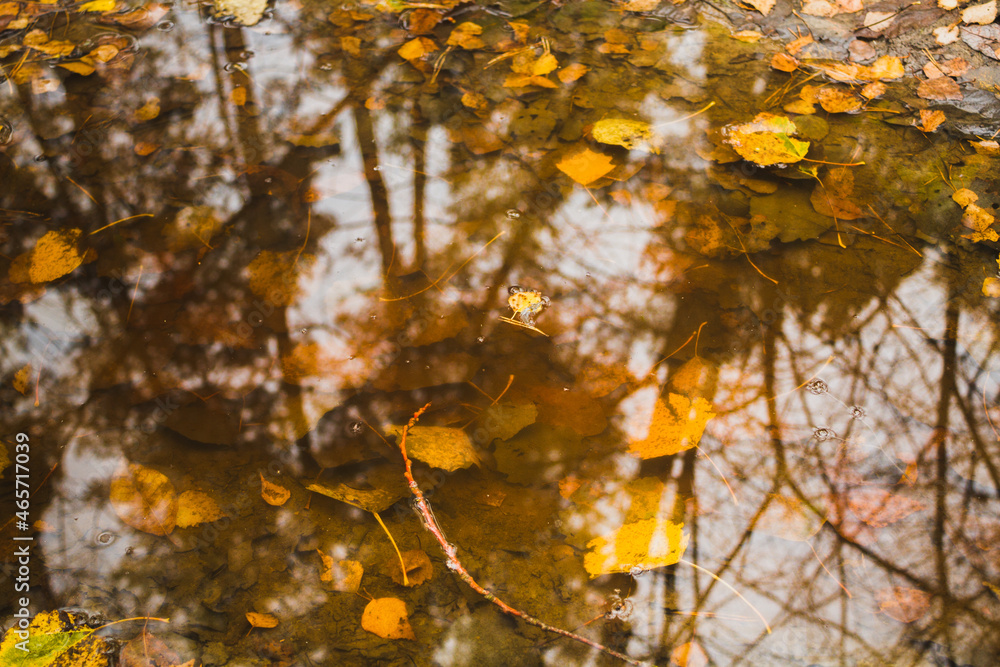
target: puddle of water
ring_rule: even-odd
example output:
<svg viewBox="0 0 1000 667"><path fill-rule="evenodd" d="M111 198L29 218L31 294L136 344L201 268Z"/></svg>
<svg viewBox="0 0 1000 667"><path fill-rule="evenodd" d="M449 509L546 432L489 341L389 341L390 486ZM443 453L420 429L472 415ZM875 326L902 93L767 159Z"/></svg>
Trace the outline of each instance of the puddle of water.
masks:
<svg viewBox="0 0 1000 667"><path fill-rule="evenodd" d="M970 150L967 117L934 134L915 130L902 83L860 114L792 115L809 160L764 168L739 158L722 130L794 101L808 81L767 68L771 50L732 40L718 19L679 12L610 13L604 3L512 3L390 13L360 2L335 8L281 4L257 26L240 29L177 6L140 32L105 26L79 15L32 18L7 44L22 45L31 26L49 30L45 49L10 49L11 93L0 104L4 183L0 216L5 452L14 461L20 432L30 441L30 531L15 523L15 467L4 469L5 539L33 534L29 611L70 610L82 623L155 616L147 628L178 660L207 664L623 664L508 617L462 583L410 502L401 455L389 432L426 404L424 443L410 443L417 478L449 543L471 576L514 607L642 661L665 665L690 643L691 664L996 664L998 607L997 306L982 290L997 275L996 243L968 239L997 208L995 157ZM402 599L414 639L383 639L363 617L371 599ZM403 586L398 558L380 520L403 552L427 552L430 579ZM594 140L594 126L610 119L638 121L620 146ZM101 631L130 651L140 626L124 623ZM962 187L979 196L972 208L951 196Z"/></svg>

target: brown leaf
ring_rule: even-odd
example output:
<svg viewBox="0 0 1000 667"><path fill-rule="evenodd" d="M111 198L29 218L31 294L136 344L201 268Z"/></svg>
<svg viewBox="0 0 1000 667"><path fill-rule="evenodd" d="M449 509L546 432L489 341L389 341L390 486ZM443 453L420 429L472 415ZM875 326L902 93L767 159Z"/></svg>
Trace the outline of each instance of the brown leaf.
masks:
<svg viewBox="0 0 1000 667"><path fill-rule="evenodd" d="M854 185L854 176L850 168L842 167L837 167L829 170L822 182L817 184L813 191L810 199L816 212L820 214L845 220L853 220L861 218L865 215L861 208L848 198L853 197Z"/></svg>
<svg viewBox="0 0 1000 667"><path fill-rule="evenodd" d="M743 0L744 3L752 7L765 16L767 16L776 3L776 0Z"/></svg>
<svg viewBox="0 0 1000 667"><path fill-rule="evenodd" d="M120 14L104 14L96 20L100 23L115 25L134 30L145 30L151 28L163 18L170 10L170 6L156 2L151 2L134 10Z"/></svg>
<svg viewBox="0 0 1000 667"><path fill-rule="evenodd" d="M483 125L477 124L472 125L464 125L456 132L452 136L462 141L469 150L476 155L482 155L502 149L505 145L504 140L495 133Z"/></svg>
<svg viewBox="0 0 1000 667"><path fill-rule="evenodd" d="M937 110L931 110L923 109L919 111L920 119L918 126L923 132L932 132L938 128L946 119L944 112Z"/></svg>
<svg viewBox="0 0 1000 667"><path fill-rule="evenodd" d="M139 635L126 643L119 657L119 667L152 667L161 665L168 666L181 665L181 657L160 638L149 632L142 631ZM107 664L94 661L94 664Z"/></svg>
<svg viewBox="0 0 1000 667"><path fill-rule="evenodd" d="M298 295L299 290L298 281L300 273L309 268L315 260L315 256L295 250L284 252L274 252L265 249L247 266L250 276L249 287L254 294L267 299L271 306L287 306L294 302Z"/></svg>
<svg viewBox="0 0 1000 667"><path fill-rule="evenodd" d="M962 10L962 22L969 24L989 25L993 23L997 16L997 0L989 0L989 2L977 5L969 6Z"/></svg>
<svg viewBox="0 0 1000 667"><path fill-rule="evenodd" d="M942 76L937 78L927 80L920 83L917 89L917 95L922 98L933 100L962 100L963 96L957 82L951 78L946 76Z"/></svg>
<svg viewBox="0 0 1000 667"><path fill-rule="evenodd" d="M437 50L437 46L433 40L423 37L418 37L407 42L396 52L404 59L411 62L418 60L428 53L432 52Z"/></svg>
<svg viewBox="0 0 1000 667"><path fill-rule="evenodd" d="M851 113L859 110L862 106L861 100L852 93L844 90L827 88L822 88L818 93L819 102L822 108L829 113Z"/></svg>
<svg viewBox="0 0 1000 667"><path fill-rule="evenodd" d="M379 598L371 600L364 610L361 623L363 629L380 637L388 639L416 639L409 622L405 602L395 598Z"/></svg>
<svg viewBox="0 0 1000 667"><path fill-rule="evenodd" d="M910 623L923 617L929 608L931 596L927 593L916 589L904 587L889 587L876 591L876 598L879 603L881 611L895 620L905 623Z"/></svg>
<svg viewBox="0 0 1000 667"><path fill-rule="evenodd" d="M177 496L173 485L165 475L153 469L137 464L123 464L116 473L110 488L110 501L117 516L126 524L141 531L160 536L168 535L174 528L176 523L178 504Z"/></svg>
<svg viewBox="0 0 1000 667"><path fill-rule="evenodd" d="M281 506L290 498L291 492L287 489L271 482L265 479L260 472L261 485L262 483L261 496L264 501L273 506Z"/></svg>
<svg viewBox="0 0 1000 667"><path fill-rule="evenodd" d="M195 490L189 490L180 494L178 501L176 527L183 528L214 521L222 518L226 515L212 498L203 492Z"/></svg>
<svg viewBox="0 0 1000 667"><path fill-rule="evenodd" d="M446 43L451 46L457 46L467 50L479 49L484 47L485 43L478 37L484 30L481 26L472 22L463 22L454 28L450 34Z"/></svg>
<svg viewBox="0 0 1000 667"><path fill-rule="evenodd" d="M409 15L407 21L407 28L411 33L419 35L430 33L433 29L445 17L443 12L425 8L415 8Z"/></svg>
<svg viewBox="0 0 1000 667"><path fill-rule="evenodd" d="M771 67L777 70L787 72L792 72L799 68L799 61L790 54L782 52L777 52L772 58L770 64Z"/></svg>
<svg viewBox="0 0 1000 667"><path fill-rule="evenodd" d="M316 550L322 560L323 568L319 579L324 582L330 582L332 591L354 593L359 589L361 580L363 576L363 567L360 562L351 560L341 560L336 562L322 551Z"/></svg>
<svg viewBox="0 0 1000 667"><path fill-rule="evenodd" d="M422 550L409 550L402 553L403 565L406 571L407 581L404 585L399 559L394 552L387 560L384 566L388 569L389 575L396 584L412 587L417 586L433 577L433 571L432 564L427 554Z"/></svg>
<svg viewBox="0 0 1000 667"><path fill-rule="evenodd" d="M556 73L561 82L565 84L573 82L579 79L591 69L585 65L578 63L572 63L562 68Z"/></svg>

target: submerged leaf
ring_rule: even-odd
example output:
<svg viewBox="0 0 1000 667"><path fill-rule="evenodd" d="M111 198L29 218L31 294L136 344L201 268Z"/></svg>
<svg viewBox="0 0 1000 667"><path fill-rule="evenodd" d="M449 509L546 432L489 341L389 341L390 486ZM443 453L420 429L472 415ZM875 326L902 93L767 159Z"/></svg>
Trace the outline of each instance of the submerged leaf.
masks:
<svg viewBox="0 0 1000 667"><path fill-rule="evenodd" d="M169 534L176 525L178 502L173 485L165 475L153 469L137 464L123 464L116 473L110 488L110 501L115 512L124 523L141 531L160 536Z"/></svg>
<svg viewBox="0 0 1000 667"><path fill-rule="evenodd" d="M724 132L726 142L743 158L762 166L794 163L803 159L808 151L810 142L797 140L790 136L796 132L795 124L787 117L766 113L760 113L750 123L727 126Z"/></svg>
<svg viewBox="0 0 1000 667"><path fill-rule="evenodd" d="M395 598L379 598L371 600L364 610L361 623L363 629L385 639L416 639L409 622L405 602Z"/></svg>
<svg viewBox="0 0 1000 667"><path fill-rule="evenodd" d="M449 471L453 471L462 468L467 468L474 464L479 465L479 457L465 431L456 428L432 426L416 426L409 429L406 442L406 449L409 456L434 467ZM403 426L393 426L387 428L387 432L401 439Z"/></svg>
<svg viewBox="0 0 1000 667"><path fill-rule="evenodd" d="M604 119L594 124L591 134L596 141L606 144L622 146L629 149L646 146L654 153L658 152L654 145L659 140L657 135L652 130L649 124L640 120L620 119Z"/></svg>
<svg viewBox="0 0 1000 667"><path fill-rule="evenodd" d="M38 240L32 250L17 257L10 265L9 276L11 282L18 283L30 282L35 284L49 282L72 272L83 263L83 257L78 248L78 241L83 231L75 228L58 231L49 231Z"/></svg>
<svg viewBox="0 0 1000 667"><path fill-rule="evenodd" d="M715 414L710 403L702 398L697 398L693 401L682 395L670 393L668 397L669 406L661 398L657 399L647 437L640 441L632 441L629 446L629 452L643 459L648 459L677 453L696 447L701 438L707 423Z"/></svg>
<svg viewBox="0 0 1000 667"><path fill-rule="evenodd" d="M571 156L563 158L556 166L561 171L578 183L585 186L607 174L614 169L611 157L587 148Z"/></svg>

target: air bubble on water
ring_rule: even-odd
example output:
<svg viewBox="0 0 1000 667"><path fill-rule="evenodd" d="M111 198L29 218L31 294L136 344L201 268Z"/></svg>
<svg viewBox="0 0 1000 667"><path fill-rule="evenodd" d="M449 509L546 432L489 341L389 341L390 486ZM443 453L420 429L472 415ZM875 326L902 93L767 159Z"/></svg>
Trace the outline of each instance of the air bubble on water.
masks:
<svg viewBox="0 0 1000 667"><path fill-rule="evenodd" d="M319 69L323 70L324 71L329 71L333 70L333 63L328 62L324 62L319 65Z"/></svg>
<svg viewBox="0 0 1000 667"><path fill-rule="evenodd" d="M852 419L860 420L865 418L866 412L864 408L860 406L852 406L850 409Z"/></svg>
<svg viewBox="0 0 1000 667"><path fill-rule="evenodd" d="M563 387L563 391L566 392L570 391L569 390L569 388L567 387Z"/></svg>
<svg viewBox="0 0 1000 667"><path fill-rule="evenodd" d="M306 334L308 333L308 329L304 328L300 330L301 335L302 334Z"/></svg>
<svg viewBox="0 0 1000 667"><path fill-rule="evenodd" d="M35 162L42 162L46 160L46 156L43 154L39 154L34 156L34 158L33 158Z"/></svg>
<svg viewBox="0 0 1000 667"><path fill-rule="evenodd" d="M358 435L362 433L363 429L363 424L359 421L353 421L349 426L349 430L352 435Z"/></svg>
<svg viewBox="0 0 1000 667"><path fill-rule="evenodd" d="M644 568L638 565L634 565L629 569L629 573L631 576L636 578L642 576L646 571Z"/></svg>
<svg viewBox="0 0 1000 667"><path fill-rule="evenodd" d="M517 219L521 217L520 211L513 209L508 209L505 214L508 219Z"/></svg>
<svg viewBox="0 0 1000 667"><path fill-rule="evenodd" d="M156 29L162 32L166 32L172 30L175 26L174 22L167 20L159 22L155 25Z"/></svg>
<svg viewBox="0 0 1000 667"><path fill-rule="evenodd" d="M374 172L375 171L381 171L382 167L379 165L377 165L373 167Z"/></svg>
<svg viewBox="0 0 1000 667"><path fill-rule="evenodd" d="M479 336L476 340L480 343L483 343L485 339L483 336Z"/></svg>
<svg viewBox="0 0 1000 667"><path fill-rule="evenodd" d="M837 437L837 434L831 429L824 427L818 428L813 428L813 436L817 441L821 442L832 439Z"/></svg>
<svg viewBox="0 0 1000 667"><path fill-rule="evenodd" d="M241 62L232 62L226 64L223 69L227 72L239 71L243 72L246 68L246 64Z"/></svg>
<svg viewBox="0 0 1000 667"><path fill-rule="evenodd" d="M109 531L103 531L95 536L95 541L98 545L103 546L108 546L112 544L116 539L116 535Z"/></svg>
<svg viewBox="0 0 1000 667"><path fill-rule="evenodd" d="M816 379L808 383L806 386L806 390L815 395L821 395L828 392L829 388L826 382L820 379Z"/></svg>

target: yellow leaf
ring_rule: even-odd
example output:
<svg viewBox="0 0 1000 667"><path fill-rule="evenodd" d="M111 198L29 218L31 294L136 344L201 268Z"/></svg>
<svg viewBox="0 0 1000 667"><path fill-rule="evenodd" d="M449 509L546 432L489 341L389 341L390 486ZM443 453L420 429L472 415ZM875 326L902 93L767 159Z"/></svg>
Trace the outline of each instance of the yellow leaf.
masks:
<svg viewBox="0 0 1000 667"><path fill-rule="evenodd" d="M594 139L601 143L621 146L630 149L640 146L648 148L651 152L659 153L655 145L661 140L646 122L621 118L600 120L594 124L591 134Z"/></svg>
<svg viewBox="0 0 1000 667"><path fill-rule="evenodd" d="M744 2L760 12L766 17L776 4L776 0L744 0Z"/></svg>
<svg viewBox="0 0 1000 667"><path fill-rule="evenodd" d="M110 44L102 44L91 51L87 56L99 62L106 63L118 55L120 49Z"/></svg>
<svg viewBox="0 0 1000 667"><path fill-rule="evenodd" d="M279 622L277 618L272 615L268 614L253 612L246 612L246 618L253 628L272 628L277 626Z"/></svg>
<svg viewBox="0 0 1000 667"><path fill-rule="evenodd" d="M431 39L423 37L417 37L404 44L397 52L402 58L408 61L418 60L428 53L437 50L437 46Z"/></svg>
<svg viewBox="0 0 1000 667"><path fill-rule="evenodd" d="M823 88L818 92L818 96L821 107L829 113L851 113L860 110L862 106L861 100L849 91L829 88Z"/></svg>
<svg viewBox="0 0 1000 667"><path fill-rule="evenodd" d="M237 86L230 92L230 99L233 104L237 106L245 106L247 99L247 89L242 86Z"/></svg>
<svg viewBox="0 0 1000 667"><path fill-rule="evenodd" d="M558 60L550 53L542 55L538 60L533 63L531 71L532 74L538 76L542 76L555 70L558 66Z"/></svg>
<svg viewBox="0 0 1000 667"><path fill-rule="evenodd" d="M182 528L215 521L226 516L212 498L203 492L192 490L181 493L178 499L176 526Z"/></svg>
<svg viewBox="0 0 1000 667"><path fill-rule="evenodd" d="M105 12L113 10L116 6L116 0L94 0L85 3L78 8L78 11L85 12Z"/></svg>
<svg viewBox="0 0 1000 667"><path fill-rule="evenodd" d="M467 468L474 464L479 465L479 458L468 435L462 429L434 426L416 426L408 430L406 448L410 458L422 461L434 467L449 471L453 471L462 468ZM401 438L403 426L390 426L386 432Z"/></svg>
<svg viewBox="0 0 1000 667"><path fill-rule="evenodd" d="M677 453L696 447L701 438L707 423L715 414L710 403L702 398L696 398L693 402L683 395L669 393L668 398L669 406L658 398L655 405L652 420L647 437L640 441L632 441L629 446L629 452L643 459L648 459Z"/></svg>
<svg viewBox="0 0 1000 667"><path fill-rule="evenodd" d="M116 473L110 488L110 502L117 516L126 524L141 531L160 536L169 534L176 525L178 502L173 485L166 476L157 471L138 464L123 464Z"/></svg>
<svg viewBox="0 0 1000 667"><path fill-rule="evenodd" d="M795 139L791 136L796 132L796 125L786 117L764 112L757 115L751 122L739 125L729 125L724 130L725 141L743 158L762 166L781 164L788 164L800 161L808 151L809 143Z"/></svg>
<svg viewBox="0 0 1000 667"><path fill-rule="evenodd" d="M18 283L29 282L37 284L51 281L70 273L82 264L83 258L78 249L77 242L83 232L79 229L68 229L59 231L49 231L38 240L32 250L15 258L9 269L9 277L12 282Z"/></svg>
<svg viewBox="0 0 1000 667"><path fill-rule="evenodd" d="M1000 297L1000 279L993 277L988 277L984 279L982 287L982 294L987 297L993 298Z"/></svg>
<svg viewBox="0 0 1000 667"><path fill-rule="evenodd" d="M353 593L359 589L364 570L361 562L350 560L336 560L317 549L323 564L323 570L320 576L321 581L329 583L333 591Z"/></svg>
<svg viewBox="0 0 1000 667"><path fill-rule="evenodd" d="M586 544L589 551L584 558L584 567L592 578L604 574L644 571L677 563L683 555L690 537L683 533L683 524L654 518L641 520L625 524L613 534L607 537L597 537Z"/></svg>
<svg viewBox="0 0 1000 667"><path fill-rule="evenodd" d="M159 98L153 97L145 102L134 114L135 119L138 121L143 122L151 120L155 118L159 115L161 110Z"/></svg>
<svg viewBox="0 0 1000 667"><path fill-rule="evenodd" d="M15 374L13 381L13 388L23 395L27 395L28 388L28 384L30 380L31 368L31 364L27 364L18 370Z"/></svg>
<svg viewBox="0 0 1000 667"><path fill-rule="evenodd" d="M557 75L561 82L565 84L576 81L589 71L590 68L580 63L573 63L560 69Z"/></svg>
<svg viewBox="0 0 1000 667"><path fill-rule="evenodd" d="M260 472L261 483L262 483L261 495L264 501L273 506L281 506L289 499L291 494L289 490L283 487L266 480Z"/></svg>
<svg viewBox="0 0 1000 667"><path fill-rule="evenodd" d="M63 62L58 65L72 72L84 76L88 76L94 72L95 70L94 66L82 60L79 61Z"/></svg>
<svg viewBox="0 0 1000 667"><path fill-rule="evenodd" d="M483 31L481 26L472 22L464 22L455 27L452 31L446 43L452 46L458 46L464 49L469 50L483 48L486 44L478 37Z"/></svg>
<svg viewBox="0 0 1000 667"><path fill-rule="evenodd" d="M571 156L563 158L556 166L562 172L581 185L586 185L606 175L614 169L611 157L587 148Z"/></svg>
<svg viewBox="0 0 1000 667"><path fill-rule="evenodd" d="M364 610L361 623L363 629L380 637L390 639L416 639L409 622L405 602L395 598L378 598L371 601Z"/></svg>

